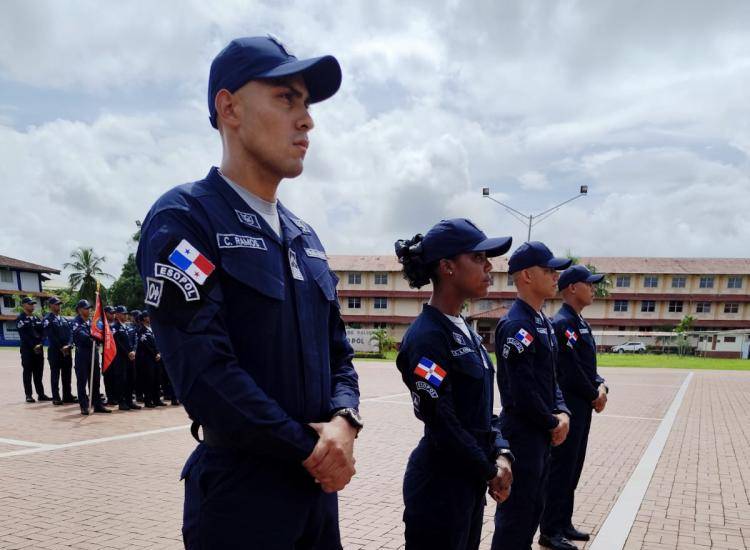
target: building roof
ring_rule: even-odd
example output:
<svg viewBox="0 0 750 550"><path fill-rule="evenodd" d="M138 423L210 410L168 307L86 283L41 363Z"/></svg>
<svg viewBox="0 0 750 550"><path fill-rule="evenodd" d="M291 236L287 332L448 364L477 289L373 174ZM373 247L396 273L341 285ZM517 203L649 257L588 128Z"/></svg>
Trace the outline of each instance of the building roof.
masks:
<svg viewBox="0 0 750 550"><path fill-rule="evenodd" d="M60 270L25 261L5 256L0 255L0 268L7 268L22 271L42 273L50 273L59 274Z"/></svg>
<svg viewBox="0 0 750 550"><path fill-rule="evenodd" d="M669 274L746 275L750 274L750 258L668 258L656 257L652 258L640 257L580 257L579 262L594 266L598 272L624 274ZM401 271L401 266L394 255L329 255L329 264L332 270L341 272L346 271L357 271L366 272L371 271L394 272ZM507 256L493 259L493 272L508 272Z"/></svg>

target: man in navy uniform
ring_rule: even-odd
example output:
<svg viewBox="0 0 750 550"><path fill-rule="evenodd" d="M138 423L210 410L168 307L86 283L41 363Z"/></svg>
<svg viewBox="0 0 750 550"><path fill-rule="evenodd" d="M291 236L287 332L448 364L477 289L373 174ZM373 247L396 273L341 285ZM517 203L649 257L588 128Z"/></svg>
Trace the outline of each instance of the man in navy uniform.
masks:
<svg viewBox="0 0 750 550"><path fill-rule="evenodd" d="M43 328L41 319L33 313L37 302L29 297L24 297L21 303L23 311L16 317L16 325L21 341L20 351L23 373L23 383L27 403L35 403L32 393L32 377L39 401L51 401L52 399L45 394L43 386L43 370L44 360L42 340L43 336Z"/></svg>
<svg viewBox="0 0 750 550"><path fill-rule="evenodd" d="M137 345L139 336L140 326L139 320L141 312L139 309L129 310L130 322L127 326L127 332L132 351L134 352L134 357L131 363L132 382L132 386L135 397L135 401L143 401L142 381L139 377L139 369L137 353Z"/></svg>
<svg viewBox="0 0 750 550"><path fill-rule="evenodd" d="M70 324L61 314L61 300L53 295L48 301L50 311L44 318L43 325L48 341L48 359L50 367L53 405L59 405L78 402L76 398L71 392L72 372L72 333ZM62 397L60 391L60 380L62 384Z"/></svg>
<svg viewBox="0 0 750 550"><path fill-rule="evenodd" d="M102 377L104 381L105 391L107 399L107 405L114 406L120 405L121 383L122 374L120 368L120 363L117 356L103 373ZM103 309L105 315L106 321L111 326L115 322L114 307L110 305L106 305Z"/></svg>
<svg viewBox="0 0 750 550"><path fill-rule="evenodd" d="M151 326L149 312L144 310L139 316L139 333L136 360L140 368L139 374L143 381L144 399L144 404L146 408L153 408L166 405L161 399L161 393L159 373L160 372L161 356L159 352Z"/></svg>
<svg viewBox="0 0 750 550"><path fill-rule="evenodd" d="M497 374L502 408L499 421L501 431L508 441L516 460L513 467L513 489L508 500L498 505L495 517L495 531L492 544L492 550L525 550L530 548L544 508L551 446L558 446L565 440L569 428L570 412L564 401L556 379L555 366L557 351L557 344L552 324L542 311L545 300L553 298L557 295L558 271L569 267L571 260L556 258L542 242L526 242L516 249L509 259L509 273L513 278L518 296L508 312L499 322L494 335L498 366Z"/></svg>
<svg viewBox="0 0 750 550"><path fill-rule="evenodd" d="M312 228L276 200L280 180L300 175L313 124L308 105L331 97L341 85L340 64L331 56L298 61L273 37L252 37L233 40L211 63L208 103L211 125L218 129L224 147L221 168L212 168L204 179L174 188L158 199L143 222L137 260L158 344L177 395L195 424L203 427L204 440L188 459L182 475L186 482L183 534L187 549L341 549L336 491L343 489L354 474L353 443L360 427L358 380L352 364L353 351L346 338L336 293L337 280L329 267L325 251Z"/></svg>
<svg viewBox="0 0 750 550"><path fill-rule="evenodd" d="M76 350L74 362L74 368L76 373L78 397L82 415L89 415L89 397L87 389L91 375L92 350L97 342L91 337L91 322L89 318L91 306L87 299L82 299L77 303L76 308L77 315L72 324L72 335ZM100 392L100 378L99 353L94 353L93 381L91 395L94 413L112 413L104 406Z"/></svg>
<svg viewBox="0 0 750 550"><path fill-rule="evenodd" d="M578 531L572 524L575 491L583 468L592 416L592 409L601 412L606 404L608 390L604 380L597 374L596 344L590 326L582 315L583 309L593 303L595 296L595 285L603 280L605 274L593 274L584 265L574 265L563 272L558 282L564 303L552 320L559 346L557 369L558 379L565 401L573 416L569 433L564 443L552 449L552 454L546 506L541 523L541 541L554 548L560 538L585 541L589 540L589 534Z"/></svg>
<svg viewBox="0 0 750 550"><path fill-rule="evenodd" d="M115 359L118 374L119 388L118 406L119 410L137 410L143 408L133 401L133 369L131 367L134 363L135 356L127 329L124 323L127 312L126 306L121 305L114 308L114 321L111 326L113 336L117 349L117 353Z"/></svg>

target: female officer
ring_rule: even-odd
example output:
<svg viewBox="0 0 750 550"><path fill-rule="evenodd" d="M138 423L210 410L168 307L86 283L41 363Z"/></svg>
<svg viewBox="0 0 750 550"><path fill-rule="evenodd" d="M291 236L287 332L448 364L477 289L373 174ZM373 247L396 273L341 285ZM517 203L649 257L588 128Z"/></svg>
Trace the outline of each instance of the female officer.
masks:
<svg viewBox="0 0 750 550"><path fill-rule="evenodd" d="M451 219L438 222L425 236L417 235L411 240L395 242L396 253L411 287L418 288L432 282L433 290L431 298L404 336L397 359L397 367L411 393L415 414L424 424L424 435L409 458L403 485L406 549L475 549L479 546L486 490L498 502L505 500L510 492L512 455L500 432L492 426L494 367L477 334L467 325L460 312L465 301L486 296L491 282L489 257L499 256L510 248L511 237L489 238L468 219Z"/></svg>

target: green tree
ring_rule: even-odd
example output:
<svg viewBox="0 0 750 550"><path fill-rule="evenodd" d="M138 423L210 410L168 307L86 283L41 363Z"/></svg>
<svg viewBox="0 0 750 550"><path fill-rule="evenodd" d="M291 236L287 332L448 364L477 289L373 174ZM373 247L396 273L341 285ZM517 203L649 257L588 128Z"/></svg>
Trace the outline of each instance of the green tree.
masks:
<svg viewBox="0 0 750 550"><path fill-rule="evenodd" d="M604 298L609 296L610 294L608 287L612 285L611 279L606 274L601 283L595 285L595 296L599 298ZM568 250L565 256L572 261L572 265L580 264L580 258L574 255ZM593 275L598 273L597 267L591 264L585 264L586 267Z"/></svg>
<svg viewBox="0 0 750 550"><path fill-rule="evenodd" d="M378 351L381 355L395 348L395 341L390 335L387 329L381 329L377 329L373 332L371 337L371 341L375 341L378 347Z"/></svg>
<svg viewBox="0 0 750 550"><path fill-rule="evenodd" d="M685 355L690 347L688 339L686 334L691 330L695 320L691 315L685 315L678 325L674 328L674 332L677 333L676 342L678 353L680 355Z"/></svg>
<svg viewBox="0 0 750 550"><path fill-rule="evenodd" d="M144 292L142 280L138 272L135 260L135 255L131 253L124 265L121 273L119 277L109 289L109 299L112 305L125 305L129 310L141 308L144 300Z"/></svg>
<svg viewBox="0 0 750 550"><path fill-rule="evenodd" d="M71 262L67 262L62 266L66 269L73 269L68 278L71 289L77 293L79 299L87 299L93 303L95 296L97 284L97 280L104 278L114 278L102 270L102 264L106 261L105 257L96 255L93 248L81 247L71 253Z"/></svg>

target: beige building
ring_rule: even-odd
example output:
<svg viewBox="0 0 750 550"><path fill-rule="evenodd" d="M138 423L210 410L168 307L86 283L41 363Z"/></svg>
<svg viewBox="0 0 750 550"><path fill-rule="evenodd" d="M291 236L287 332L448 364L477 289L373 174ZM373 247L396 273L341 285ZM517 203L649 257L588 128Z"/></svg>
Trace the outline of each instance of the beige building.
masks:
<svg viewBox="0 0 750 550"><path fill-rule="evenodd" d="M750 328L750 259L590 257L580 259L581 263L594 266L598 272L609 274L609 296L599 299L584 314L594 328L609 331L645 331L671 330L686 314L695 318L694 329L712 331ZM344 320L349 326L361 328L387 328L399 342L408 326L430 297L430 286L412 290L403 278L400 265L394 256L332 255L328 262L340 279L338 290ZM507 271L507 257L493 259L493 285L487 298L471 302L464 312L487 343L492 344L495 325L515 297L515 289ZM560 308L561 301L557 299L546 303L545 312L550 316Z"/></svg>

